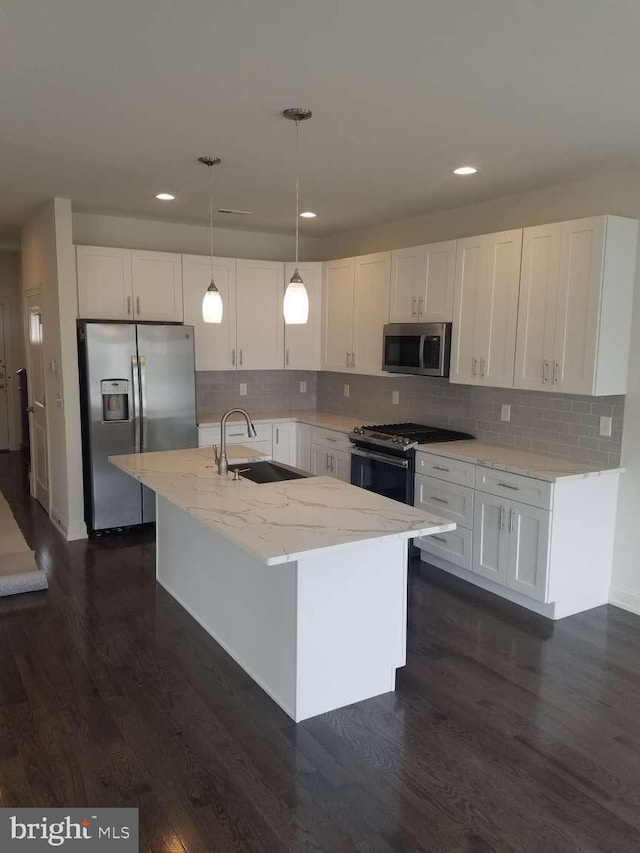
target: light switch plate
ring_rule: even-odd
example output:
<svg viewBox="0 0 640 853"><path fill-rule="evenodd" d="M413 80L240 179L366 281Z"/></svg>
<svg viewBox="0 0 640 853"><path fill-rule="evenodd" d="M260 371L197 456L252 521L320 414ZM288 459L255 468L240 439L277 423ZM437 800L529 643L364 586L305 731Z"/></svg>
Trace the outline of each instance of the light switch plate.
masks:
<svg viewBox="0 0 640 853"><path fill-rule="evenodd" d="M501 404L501 421L508 422L511 420L511 406L507 404Z"/></svg>
<svg viewBox="0 0 640 853"><path fill-rule="evenodd" d="M306 393L307 391L307 382L305 381L300 381L300 393Z"/></svg>
<svg viewBox="0 0 640 853"><path fill-rule="evenodd" d="M350 395L350 388L349 384L344 384L344 397L349 397Z"/></svg>
<svg viewBox="0 0 640 853"><path fill-rule="evenodd" d="M240 383L239 388L239 392L240 396L246 396L247 394L247 383Z"/></svg>
<svg viewBox="0 0 640 853"><path fill-rule="evenodd" d="M600 427L599 432L600 436L611 437L612 431L612 418L607 416L600 416Z"/></svg>
<svg viewBox="0 0 640 853"><path fill-rule="evenodd" d="M395 390L393 391L392 392L392 404L394 405L398 405L399 403L399 391Z"/></svg>

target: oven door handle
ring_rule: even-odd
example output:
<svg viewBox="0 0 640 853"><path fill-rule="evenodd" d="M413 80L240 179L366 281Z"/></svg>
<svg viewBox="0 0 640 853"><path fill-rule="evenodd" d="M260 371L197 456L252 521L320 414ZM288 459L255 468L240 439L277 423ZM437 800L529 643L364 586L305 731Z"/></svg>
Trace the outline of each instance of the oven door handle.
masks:
<svg viewBox="0 0 640 853"><path fill-rule="evenodd" d="M409 467L409 461L406 459L402 459L377 453L370 451L366 451L359 448L351 448L351 454L394 466L406 469Z"/></svg>

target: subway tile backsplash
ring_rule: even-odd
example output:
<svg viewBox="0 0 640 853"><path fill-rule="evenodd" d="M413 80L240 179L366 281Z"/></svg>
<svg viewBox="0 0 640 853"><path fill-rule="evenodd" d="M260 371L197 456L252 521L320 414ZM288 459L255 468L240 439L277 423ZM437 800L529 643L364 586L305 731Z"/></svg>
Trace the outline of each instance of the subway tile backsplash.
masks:
<svg viewBox="0 0 640 853"><path fill-rule="evenodd" d="M587 463L617 465L620 460L624 396L597 398L508 389L485 388L451 384L447 380L424 377L373 377L323 372L318 374L317 405L319 409L360 416L373 423L411 421L449 427L469 432L481 440L552 454ZM599 437L600 416L612 417L612 438ZM504 403L511 407L511 421L501 421L501 407ZM392 391L399 391L399 405L392 405ZM344 385L349 384L349 397L344 396Z"/></svg>
<svg viewBox="0 0 640 853"><path fill-rule="evenodd" d="M197 412L200 418L219 413L233 407L240 406L249 410L292 409L307 409L316 408L317 373L312 371L269 370L271 371L197 371L196 378ZM247 396L240 396L240 383L247 384ZM306 382L306 394L300 391L300 382Z"/></svg>

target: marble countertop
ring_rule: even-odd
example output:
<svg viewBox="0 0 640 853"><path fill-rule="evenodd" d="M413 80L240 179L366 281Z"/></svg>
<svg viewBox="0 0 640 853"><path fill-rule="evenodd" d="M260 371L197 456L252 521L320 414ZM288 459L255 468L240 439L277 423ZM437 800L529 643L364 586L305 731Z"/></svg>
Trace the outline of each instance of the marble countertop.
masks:
<svg viewBox="0 0 640 853"><path fill-rule="evenodd" d="M110 457L110 462L241 548L270 565L293 561L312 554L347 549L364 543L373 544L391 539L406 539L454 530L456 525L436 515L389 499L329 477L312 477L275 483L255 484L247 480L233 481L231 475L218 475L210 448L191 449ZM235 461L249 461L257 456L250 448L234 445Z"/></svg>
<svg viewBox="0 0 640 853"><path fill-rule="evenodd" d="M336 414L313 409L307 410L297 410L275 409L273 410L248 410L254 423L267 422L286 422L297 421L314 426L323 427L346 433L350 432L354 427L363 425L371 420L364 417L359 417ZM215 413L198 414L198 427L204 427L219 426L221 418L224 412ZM228 419L232 421L239 420L244 421L241 415L233 415Z"/></svg>
<svg viewBox="0 0 640 853"><path fill-rule="evenodd" d="M558 457L512 447L473 441L455 441L418 445L417 450L529 477L550 482L566 478L580 478L620 473L625 469L618 467L609 467L577 462Z"/></svg>

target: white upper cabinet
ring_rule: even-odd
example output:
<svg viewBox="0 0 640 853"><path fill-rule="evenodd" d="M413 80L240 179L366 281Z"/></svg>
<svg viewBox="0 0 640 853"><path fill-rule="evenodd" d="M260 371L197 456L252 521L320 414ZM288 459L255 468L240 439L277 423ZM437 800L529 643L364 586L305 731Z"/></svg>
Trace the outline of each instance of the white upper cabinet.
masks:
<svg viewBox="0 0 640 853"><path fill-rule="evenodd" d="M183 322L183 307L181 255L170 253L133 250L131 254L134 307L134 319L170 322Z"/></svg>
<svg viewBox="0 0 640 853"><path fill-rule="evenodd" d="M626 393L628 352L630 339L638 223L634 220L619 217L601 216L524 229L522 282L518 323L515 387L600 396Z"/></svg>
<svg viewBox="0 0 640 853"><path fill-rule="evenodd" d="M353 329L355 274L355 258L347 258L324 263L324 300L323 323L323 366L324 370L343 372L350 369L353 352Z"/></svg>
<svg viewBox="0 0 640 853"><path fill-rule="evenodd" d="M182 272L180 256L172 253L137 251L100 247L77 246L78 304L80 317L88 319L183 322Z"/></svg>
<svg viewBox="0 0 640 853"><path fill-rule="evenodd" d="M284 326L285 342L285 368L300 370L320 370L322 366L322 264L309 262L297 264L309 296L309 315L307 324L293 324ZM283 294L296 266L293 262L285 265L285 271L282 294Z"/></svg>
<svg viewBox="0 0 640 853"><path fill-rule="evenodd" d="M237 342L236 365L239 370L282 369L284 362L284 335L283 294L284 264L279 262L248 260L237 260L236 276L236 310Z"/></svg>
<svg viewBox="0 0 640 853"><path fill-rule="evenodd" d="M382 375L383 347L383 327L389 320L389 303L391 264L391 253L385 252L355 258L354 325L351 367L358 374Z"/></svg>
<svg viewBox="0 0 640 853"><path fill-rule="evenodd" d="M513 387L518 301L522 244L522 229L457 240L457 250L454 297L454 317L450 381L454 383L481 384L496 387Z"/></svg>
<svg viewBox="0 0 640 853"><path fill-rule="evenodd" d="M133 301L131 251L126 249L86 246L76 246L79 317L86 319L133 320Z"/></svg>
<svg viewBox="0 0 640 853"><path fill-rule="evenodd" d="M448 322L452 321L456 244L454 240L392 251L391 293L390 300L390 323L412 322Z"/></svg>
<svg viewBox="0 0 640 853"><path fill-rule="evenodd" d="M214 280L220 293L223 305L223 316L221 324L205 324L202 318L202 300L211 280L211 262L209 257L198 255L182 255L183 283L184 323L194 326L196 370L207 371L235 369L236 327L235 294L236 290L236 260L232 258L215 257L213 270Z"/></svg>

